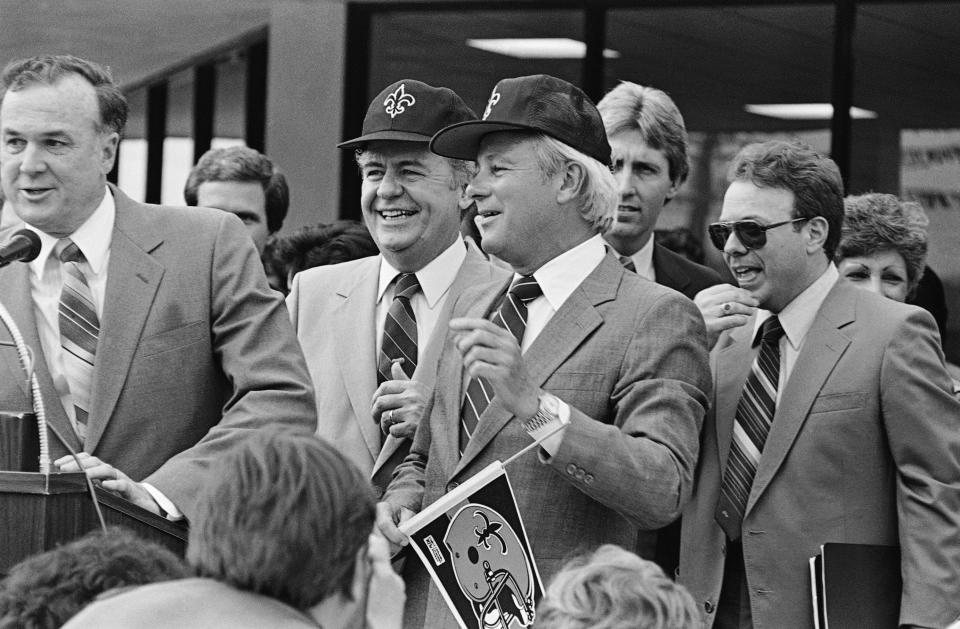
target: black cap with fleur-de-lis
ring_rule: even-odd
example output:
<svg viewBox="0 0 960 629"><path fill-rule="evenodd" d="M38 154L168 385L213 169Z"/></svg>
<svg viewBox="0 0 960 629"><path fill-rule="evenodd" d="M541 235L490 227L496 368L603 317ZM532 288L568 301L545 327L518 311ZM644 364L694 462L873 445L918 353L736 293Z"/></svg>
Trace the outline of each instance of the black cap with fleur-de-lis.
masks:
<svg viewBox="0 0 960 629"><path fill-rule="evenodd" d="M611 162L611 151L600 114L592 101L579 88L564 80L548 75L540 74L529 76L504 79L497 83L490 95L482 120L465 121L454 124L437 132L430 144L431 151L440 155L459 159L476 160L482 136L499 131L527 131L544 133L609 166Z"/></svg>
<svg viewBox="0 0 960 629"><path fill-rule="evenodd" d="M385 140L427 143L437 131L449 125L477 119L476 115L455 92L447 88L435 87L414 79L404 79L395 82L379 93L370 104L364 119L361 136L338 144L338 148L351 149L361 149L370 141Z"/></svg>

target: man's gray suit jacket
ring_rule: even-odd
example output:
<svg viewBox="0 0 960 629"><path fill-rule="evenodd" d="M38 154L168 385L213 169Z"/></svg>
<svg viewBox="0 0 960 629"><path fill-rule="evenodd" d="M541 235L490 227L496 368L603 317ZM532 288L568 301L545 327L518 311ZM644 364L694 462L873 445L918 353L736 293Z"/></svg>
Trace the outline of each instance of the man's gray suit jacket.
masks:
<svg viewBox="0 0 960 629"><path fill-rule="evenodd" d="M557 453L544 463L534 451L512 463L507 469L541 575L548 581L572 553L608 542L632 549L639 528L650 532L676 518L689 496L699 448L699 432L711 390L703 319L691 301L671 290L627 272L609 253L562 305L522 357L534 384L558 396L571 407L571 419ZM462 458L458 454L460 414L466 381L461 357L449 333L440 360L432 409L418 430L409 456L398 469L384 500L418 511L495 460L504 460L532 442L518 420L494 398L482 415ZM439 592L414 557L406 562L408 603L404 627L451 627L454 623ZM500 281L466 290L454 307L453 316L486 317L499 305L510 283Z"/></svg>
<svg viewBox="0 0 960 629"><path fill-rule="evenodd" d="M255 249L240 220L227 212L202 208L174 208L137 203L112 186L116 209L86 441L82 449L123 471L135 480L150 482L190 518L209 463L252 430L285 426L316 427L314 398L306 367L280 295L269 288ZM17 263L0 270L0 299L14 318L32 352L49 423L79 451L81 447L52 382L38 336L27 264ZM14 348L2 346L11 339L6 329L0 329L0 410L25 411L31 408L29 392ZM53 459L68 453L52 434L49 439Z"/></svg>

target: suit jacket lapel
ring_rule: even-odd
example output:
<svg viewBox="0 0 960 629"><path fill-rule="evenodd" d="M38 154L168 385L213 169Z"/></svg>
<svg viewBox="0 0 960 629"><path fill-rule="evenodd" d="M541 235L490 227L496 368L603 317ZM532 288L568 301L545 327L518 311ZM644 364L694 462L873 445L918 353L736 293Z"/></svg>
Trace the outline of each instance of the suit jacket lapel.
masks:
<svg viewBox="0 0 960 629"><path fill-rule="evenodd" d="M24 264L16 264L0 271L0 293L4 298L3 302L9 313L17 324L25 344L32 351L34 371L38 379L47 423L53 427L76 450L80 450L81 446L71 423L61 403L50 374L38 333L31 294L29 274L29 267ZM10 375L18 384L27 399L33 398L15 348L3 346L0 350L0 355ZM22 409L3 409L13 411L33 411L32 407ZM2 338L8 338L5 331ZM51 445L59 440L53 439Z"/></svg>
<svg viewBox="0 0 960 629"><path fill-rule="evenodd" d="M765 445L745 513L749 513L783 462L808 415L809 410L825 382L850 343L850 339L840 329L855 319L855 299L849 288L838 283L827 296L807 334L803 346L788 380L785 385L775 412L775 418Z"/></svg>
<svg viewBox="0 0 960 629"><path fill-rule="evenodd" d="M714 412L720 469L724 471L731 442L736 411L743 388L750 371L756 352L751 346L755 320L755 315L744 325L732 331L726 339L720 341L723 345L714 352L712 369L714 376L715 394ZM724 386L719 386L721 373L725 381Z"/></svg>
<svg viewBox="0 0 960 629"><path fill-rule="evenodd" d="M356 420L372 457L375 462L381 450L381 430L371 417L372 397L377 387L376 366L376 325L375 320L377 291L379 279L380 255L370 259L357 274L346 278L343 284L337 291L337 295L342 301L335 310L333 319L330 323L330 329L350 333L337 333L336 338L337 361Z"/></svg>
<svg viewBox="0 0 960 629"><path fill-rule="evenodd" d="M494 267L474 248L468 245L466 256L448 291L447 295L439 312L434 331L422 348L417 368L412 378L423 383L432 391L435 386L440 353L446 341L449 322L454 304L461 293L468 287L491 281ZM374 473L406 442L391 435L385 441L374 466Z"/></svg>
<svg viewBox="0 0 960 629"><path fill-rule="evenodd" d="M111 241L106 290L98 349L98 358L93 376L93 395L85 450L93 452L115 408L126 379L148 315L165 269L150 253L163 243L161 228L147 213L144 207L132 201L117 189L111 186L116 204L116 219Z"/></svg>
<svg viewBox="0 0 960 629"><path fill-rule="evenodd" d="M604 321L595 306L615 298L624 270L617 260L609 253L591 274L577 288L551 319L524 355L524 363L534 384L541 387L580 345L587 336ZM494 398L479 420L478 426L467 447L454 473L461 471L503 428L513 416ZM506 290L506 285L498 293L497 304Z"/></svg>

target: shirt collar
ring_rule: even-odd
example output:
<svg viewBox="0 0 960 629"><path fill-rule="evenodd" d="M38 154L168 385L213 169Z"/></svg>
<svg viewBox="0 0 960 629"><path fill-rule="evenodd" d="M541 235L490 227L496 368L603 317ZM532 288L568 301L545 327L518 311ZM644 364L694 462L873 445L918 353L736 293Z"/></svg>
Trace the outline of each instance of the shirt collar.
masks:
<svg viewBox="0 0 960 629"><path fill-rule="evenodd" d="M606 254L604 242L600 235L595 235L573 248L555 257L539 268L533 275L554 311L558 310L574 291L599 264Z"/></svg>
<svg viewBox="0 0 960 629"><path fill-rule="evenodd" d="M437 302L446 292L453 282L466 256L466 246L463 240L458 237L449 247L415 273L428 307L433 308ZM388 261L381 256L377 302L379 303L387 289L400 272L390 265Z"/></svg>
<svg viewBox="0 0 960 629"><path fill-rule="evenodd" d="M790 302L778 315L788 341L795 351L799 351L817 313L826 297L838 279L839 274L835 265L831 262L821 276ZM759 327L774 313L764 310L760 310L755 325L753 338L756 342Z"/></svg>
<svg viewBox="0 0 960 629"><path fill-rule="evenodd" d="M94 274L100 274L104 268L111 243L116 213L115 200L106 186L105 193L96 210L69 238L74 242L83 254ZM41 253L30 263L30 268L37 277L41 277L47 262L60 239L26 225L39 236L41 243Z"/></svg>
<svg viewBox="0 0 960 629"><path fill-rule="evenodd" d="M640 276L654 281L653 255L655 240L652 233L644 246L630 257L634 263L637 272Z"/></svg>

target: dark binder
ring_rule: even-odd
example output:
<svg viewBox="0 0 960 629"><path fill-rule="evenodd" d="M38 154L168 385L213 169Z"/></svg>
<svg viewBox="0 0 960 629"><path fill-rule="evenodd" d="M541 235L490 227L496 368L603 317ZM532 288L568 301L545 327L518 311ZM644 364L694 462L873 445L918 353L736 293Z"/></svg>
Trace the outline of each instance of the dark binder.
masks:
<svg viewBox="0 0 960 629"><path fill-rule="evenodd" d="M815 628L820 629L860 629L867 627L874 629L897 629L898 625L902 584L900 568L900 550L898 546L840 543L826 543L821 546L821 553L810 560L811 588Z"/></svg>

